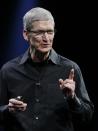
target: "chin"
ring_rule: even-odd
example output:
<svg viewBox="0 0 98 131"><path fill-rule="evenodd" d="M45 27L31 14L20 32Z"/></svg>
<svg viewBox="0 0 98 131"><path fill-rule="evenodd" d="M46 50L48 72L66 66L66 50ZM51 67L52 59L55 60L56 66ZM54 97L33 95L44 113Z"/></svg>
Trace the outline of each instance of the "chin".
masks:
<svg viewBox="0 0 98 131"><path fill-rule="evenodd" d="M42 53L46 53L48 52L53 48L45 48L44 49L40 49L38 50Z"/></svg>

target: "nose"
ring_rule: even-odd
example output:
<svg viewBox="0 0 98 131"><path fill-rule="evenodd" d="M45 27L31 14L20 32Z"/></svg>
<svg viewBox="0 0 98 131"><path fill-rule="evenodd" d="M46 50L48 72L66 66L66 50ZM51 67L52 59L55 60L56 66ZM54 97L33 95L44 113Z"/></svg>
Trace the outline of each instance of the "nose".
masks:
<svg viewBox="0 0 98 131"><path fill-rule="evenodd" d="M49 40L49 36L47 32L44 32L43 35L43 39L45 40Z"/></svg>

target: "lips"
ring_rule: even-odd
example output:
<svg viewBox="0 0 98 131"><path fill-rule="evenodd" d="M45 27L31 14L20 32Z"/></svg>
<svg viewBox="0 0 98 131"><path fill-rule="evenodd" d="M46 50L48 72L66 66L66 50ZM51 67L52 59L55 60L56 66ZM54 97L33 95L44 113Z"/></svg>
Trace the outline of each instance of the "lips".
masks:
<svg viewBox="0 0 98 131"><path fill-rule="evenodd" d="M46 47L50 47L52 45L48 44L42 44L41 46L45 48Z"/></svg>

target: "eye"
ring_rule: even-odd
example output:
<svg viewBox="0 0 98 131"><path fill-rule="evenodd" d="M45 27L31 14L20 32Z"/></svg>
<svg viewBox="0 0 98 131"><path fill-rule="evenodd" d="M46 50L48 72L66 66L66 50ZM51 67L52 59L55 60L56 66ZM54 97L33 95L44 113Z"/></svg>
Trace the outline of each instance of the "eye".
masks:
<svg viewBox="0 0 98 131"><path fill-rule="evenodd" d="M53 34L54 32L54 30L47 30L46 32L49 34Z"/></svg>
<svg viewBox="0 0 98 131"><path fill-rule="evenodd" d="M49 29L47 30L33 30L27 31L33 34L32 35L39 37L40 37L46 34L44 33L48 33L47 34L52 36L55 32L55 30Z"/></svg>

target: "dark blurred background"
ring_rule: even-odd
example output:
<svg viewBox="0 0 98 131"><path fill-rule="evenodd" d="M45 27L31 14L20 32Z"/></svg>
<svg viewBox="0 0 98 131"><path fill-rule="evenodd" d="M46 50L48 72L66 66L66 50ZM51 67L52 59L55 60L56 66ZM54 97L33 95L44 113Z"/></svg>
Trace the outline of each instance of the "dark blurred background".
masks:
<svg viewBox="0 0 98 131"><path fill-rule="evenodd" d="M92 120L90 124L85 126L85 130L83 128L83 131L87 130L92 131L98 131L97 122L98 124L98 114L97 109L98 102L97 97L98 99L97 90L97 82L98 66L96 58L97 58L97 42L98 44L97 37L97 3L95 3L91 1L86 2L84 1L73 2L69 1L70 2L55 0L8 0L10 1L5 0L1 0L0 5L0 58L0 69L4 63L13 58L21 54L27 49L28 45L24 40L22 36L22 18L25 13L31 8L36 6L40 6L45 8L51 11L55 19L56 25L56 30L57 30L54 41L54 49L60 54L78 63L82 71L82 72L89 95L93 103L94 103L95 109L94 115ZM82 127L81 126L81 131L82 131Z"/></svg>

